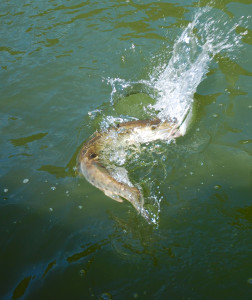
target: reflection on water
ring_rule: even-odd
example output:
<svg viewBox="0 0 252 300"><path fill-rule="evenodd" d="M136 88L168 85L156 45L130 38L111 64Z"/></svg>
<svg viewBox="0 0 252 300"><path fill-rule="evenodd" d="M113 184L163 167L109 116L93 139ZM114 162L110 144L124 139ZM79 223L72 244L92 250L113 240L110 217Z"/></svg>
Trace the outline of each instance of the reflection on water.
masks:
<svg viewBox="0 0 252 300"><path fill-rule="evenodd" d="M0 170L0 237L1 251L0 260L0 299L136 299L184 299L251 299L251 195L252 191L251 96L251 28L249 15L251 0L191 1L76 1L67 1L5 1L1 4L0 51L1 55L0 68L1 99L0 104L1 127ZM128 203L117 204L77 175L76 160L80 145L95 131L104 125L108 116L122 119L154 117L153 100L157 100L160 91L149 78L157 79L172 58L175 43L193 19L199 8L205 10L207 5L211 7L214 25L218 25L219 33L233 28L240 41L239 48L231 46L232 50L211 56L205 78L198 86L192 101L195 105L191 127L187 134L175 144L158 143L145 145L138 157L129 151L126 165L131 173L132 180L141 184L151 207L154 200L161 198L158 229L145 223ZM201 34L205 24L202 20L193 30L191 35L203 42ZM125 98L132 98L132 107L126 104Z"/></svg>
<svg viewBox="0 0 252 300"><path fill-rule="evenodd" d="M47 135L47 133L39 133L28 137L24 137L15 139L11 139L12 144L16 147L19 146L23 146L36 140L42 139L43 137Z"/></svg>
<svg viewBox="0 0 252 300"><path fill-rule="evenodd" d="M18 285L15 289L12 296L12 299L18 299L23 296L32 278L31 276L28 277L23 279Z"/></svg>

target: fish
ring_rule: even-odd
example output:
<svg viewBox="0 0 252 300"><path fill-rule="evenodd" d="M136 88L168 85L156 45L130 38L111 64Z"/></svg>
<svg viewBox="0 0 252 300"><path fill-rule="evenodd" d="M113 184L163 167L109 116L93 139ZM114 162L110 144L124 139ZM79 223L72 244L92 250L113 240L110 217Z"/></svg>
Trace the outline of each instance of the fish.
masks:
<svg viewBox="0 0 252 300"><path fill-rule="evenodd" d="M140 120L124 122L110 127L104 131L97 131L82 145L78 158L78 163L80 172L86 179L90 183L97 188L104 192L105 195L116 201L121 202L125 200L129 201L136 210L148 221L150 221L150 217L148 213L144 208L144 198L140 189L132 184L126 176L126 180L120 180L115 175L116 169L112 172L113 167L110 168L105 166L103 162L102 154L105 150L110 148L114 145L121 145L125 149L133 145L151 142L158 140L170 140L182 136L184 133L179 130L179 126L174 122L162 121L158 118L153 120ZM124 173L127 174L126 169Z"/></svg>

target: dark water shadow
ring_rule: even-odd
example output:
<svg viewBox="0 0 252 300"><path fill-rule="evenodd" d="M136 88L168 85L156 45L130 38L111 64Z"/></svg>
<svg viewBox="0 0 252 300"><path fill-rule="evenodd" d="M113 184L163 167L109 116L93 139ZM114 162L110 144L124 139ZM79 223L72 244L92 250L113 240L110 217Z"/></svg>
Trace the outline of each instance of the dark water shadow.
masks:
<svg viewBox="0 0 252 300"><path fill-rule="evenodd" d="M58 166L52 165L44 165L39 168L38 171L43 171L48 173L56 177L57 178L74 177L78 176L78 170L75 168L78 168L77 163L77 158L82 145L82 144L77 147L77 148L67 164L66 165L65 167Z"/></svg>

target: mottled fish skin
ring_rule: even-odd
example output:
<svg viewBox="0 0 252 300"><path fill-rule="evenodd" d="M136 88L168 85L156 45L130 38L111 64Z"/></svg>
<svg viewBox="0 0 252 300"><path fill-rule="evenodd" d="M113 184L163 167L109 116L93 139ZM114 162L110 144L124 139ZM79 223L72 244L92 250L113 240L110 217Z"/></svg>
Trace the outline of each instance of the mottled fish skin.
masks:
<svg viewBox="0 0 252 300"><path fill-rule="evenodd" d="M167 122L162 122L158 119L154 120L133 121L121 123L114 127L110 127L107 131L94 133L87 142L85 142L80 151L78 159L80 170L84 177L93 185L105 193L109 197L116 201L121 202L125 199L129 201L141 215L149 221L149 215L143 207L144 201L143 197L139 189L133 186L129 186L128 184L120 182L115 179L101 162L100 157L101 152L113 137L113 133L120 137L120 141L127 140L127 145L137 143L136 137L139 143L139 136L140 138L140 143L148 142L160 139L167 140L181 136L181 134L176 124Z"/></svg>

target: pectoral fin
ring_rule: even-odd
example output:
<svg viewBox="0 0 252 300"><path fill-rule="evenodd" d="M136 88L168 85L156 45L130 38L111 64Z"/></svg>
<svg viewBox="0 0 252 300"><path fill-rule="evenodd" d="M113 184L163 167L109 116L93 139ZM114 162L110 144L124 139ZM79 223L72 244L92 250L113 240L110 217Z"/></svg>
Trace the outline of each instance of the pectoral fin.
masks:
<svg viewBox="0 0 252 300"><path fill-rule="evenodd" d="M118 202L122 203L123 202L123 198L122 200L118 195L116 195L109 191L104 191L105 195Z"/></svg>

